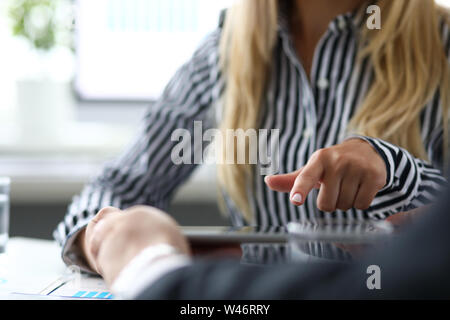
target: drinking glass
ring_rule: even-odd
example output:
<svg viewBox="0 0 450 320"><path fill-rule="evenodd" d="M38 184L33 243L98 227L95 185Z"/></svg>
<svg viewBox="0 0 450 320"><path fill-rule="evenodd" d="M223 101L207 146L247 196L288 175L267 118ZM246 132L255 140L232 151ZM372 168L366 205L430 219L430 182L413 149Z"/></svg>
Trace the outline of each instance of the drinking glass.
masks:
<svg viewBox="0 0 450 320"><path fill-rule="evenodd" d="M9 203L10 185L10 179L7 177L0 177L0 254L5 252L8 240L9 222L9 213L10 207Z"/></svg>

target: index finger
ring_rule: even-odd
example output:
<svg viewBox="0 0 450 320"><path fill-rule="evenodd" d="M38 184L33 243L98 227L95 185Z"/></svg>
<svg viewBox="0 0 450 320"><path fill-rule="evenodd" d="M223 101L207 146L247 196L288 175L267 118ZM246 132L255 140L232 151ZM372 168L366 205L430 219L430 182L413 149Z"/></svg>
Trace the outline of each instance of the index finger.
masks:
<svg viewBox="0 0 450 320"><path fill-rule="evenodd" d="M308 163L297 177L291 190L290 197L292 204L299 205L303 204L307 196L312 189L319 183L324 173L324 169L322 163L318 161L314 161Z"/></svg>
<svg viewBox="0 0 450 320"><path fill-rule="evenodd" d="M299 170L292 172L284 174L280 174L268 176L266 176L264 180L268 187L273 190L275 191L284 192L290 192L299 173L301 172L302 168L299 169Z"/></svg>

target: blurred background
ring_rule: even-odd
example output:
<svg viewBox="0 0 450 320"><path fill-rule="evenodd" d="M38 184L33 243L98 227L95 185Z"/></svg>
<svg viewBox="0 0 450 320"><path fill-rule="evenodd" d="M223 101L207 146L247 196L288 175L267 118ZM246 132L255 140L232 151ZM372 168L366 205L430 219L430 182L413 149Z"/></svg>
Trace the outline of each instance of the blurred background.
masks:
<svg viewBox="0 0 450 320"><path fill-rule="evenodd" d="M90 177L98 173L103 163L117 155L132 138L145 109L157 98L176 69L189 58L202 39L217 27L220 11L232 4L231 0L0 0L0 176L10 176L12 181L11 192L10 236L21 236L51 239L53 229L62 218L72 197L79 192ZM169 211L183 225L224 225L229 222L218 212L215 183L215 167L203 166L197 170L192 178L179 190Z"/></svg>
<svg viewBox="0 0 450 320"><path fill-rule="evenodd" d="M203 37L217 27L220 10L230 6L234 0L0 0L0 176L8 176L12 178L10 236L23 236L50 239L53 229L62 218L73 195L79 193L89 177L99 172L103 163L117 155L131 139L146 107L153 103L177 68L188 59ZM228 221L219 214L217 206L214 166L202 166L178 192L169 211L182 225L225 225ZM437 2L450 6L450 0L439 0Z"/></svg>

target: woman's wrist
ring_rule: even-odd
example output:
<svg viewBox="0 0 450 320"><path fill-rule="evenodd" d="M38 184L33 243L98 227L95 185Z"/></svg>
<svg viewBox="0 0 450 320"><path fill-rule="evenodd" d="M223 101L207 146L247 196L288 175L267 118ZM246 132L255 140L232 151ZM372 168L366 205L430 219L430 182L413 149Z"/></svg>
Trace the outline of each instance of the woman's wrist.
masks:
<svg viewBox="0 0 450 320"><path fill-rule="evenodd" d="M383 161L386 169L386 183L380 191L383 191L391 187L393 183L395 168L389 160L388 155L379 144L381 140L377 138L354 134L347 136L343 142L345 142L354 139L358 139L364 141L370 145L373 150L374 150Z"/></svg>

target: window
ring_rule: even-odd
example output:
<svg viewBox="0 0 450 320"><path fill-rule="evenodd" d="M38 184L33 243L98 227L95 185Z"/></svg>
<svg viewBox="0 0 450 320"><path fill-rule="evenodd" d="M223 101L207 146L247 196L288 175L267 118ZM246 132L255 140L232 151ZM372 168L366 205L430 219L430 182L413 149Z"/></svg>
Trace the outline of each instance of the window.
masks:
<svg viewBox="0 0 450 320"><path fill-rule="evenodd" d="M439 5L445 6L449 8L450 8L450 0L436 0L436 3L441 4Z"/></svg>
<svg viewBox="0 0 450 320"><path fill-rule="evenodd" d="M181 65L188 60L203 38L217 27L220 11L231 4L232 0L77 0L77 65L76 90L83 99L92 100L138 100L149 101L157 98L170 78Z"/></svg>

